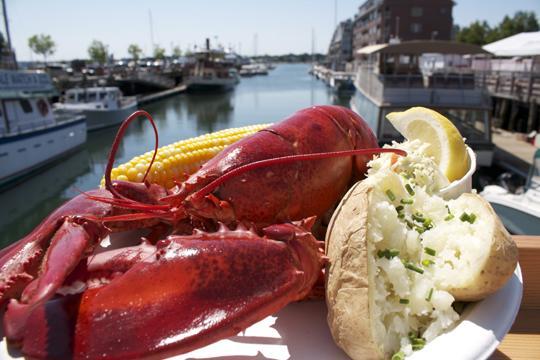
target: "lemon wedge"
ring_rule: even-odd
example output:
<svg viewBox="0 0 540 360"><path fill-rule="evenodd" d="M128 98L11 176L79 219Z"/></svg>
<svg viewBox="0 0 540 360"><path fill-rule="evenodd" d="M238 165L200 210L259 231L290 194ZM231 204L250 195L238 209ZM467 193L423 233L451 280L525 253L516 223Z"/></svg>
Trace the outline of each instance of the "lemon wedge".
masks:
<svg viewBox="0 0 540 360"><path fill-rule="evenodd" d="M440 169L450 182L456 180L460 179L467 173L468 167L468 157L465 143L463 138L458 130L448 118L433 110L422 107L414 107L402 112L392 112L386 116L392 125L408 140L413 140L417 139L429 144L428 155L434 158Z"/></svg>

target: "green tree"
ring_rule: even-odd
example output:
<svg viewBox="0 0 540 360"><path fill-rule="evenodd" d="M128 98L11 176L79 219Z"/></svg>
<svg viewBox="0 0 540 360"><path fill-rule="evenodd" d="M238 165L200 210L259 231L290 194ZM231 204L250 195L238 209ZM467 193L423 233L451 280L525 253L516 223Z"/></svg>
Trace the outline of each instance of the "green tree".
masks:
<svg viewBox="0 0 540 360"><path fill-rule="evenodd" d="M55 48L56 44L52 39L50 35L41 34L39 35L34 35L28 39L28 45L33 52L44 57L44 62L47 63L47 56L51 55L55 52Z"/></svg>
<svg viewBox="0 0 540 360"><path fill-rule="evenodd" d="M463 42L478 45L482 45L486 44L486 39L491 30L489 26L486 21L481 22L479 21L475 21L468 26L461 29L458 33L456 38L458 42Z"/></svg>
<svg viewBox="0 0 540 360"><path fill-rule="evenodd" d="M164 59L165 55L165 49L161 47L158 45L157 44L154 48L153 54L155 59Z"/></svg>
<svg viewBox="0 0 540 360"><path fill-rule="evenodd" d="M102 42L94 39L88 48L88 53L91 59L92 60L100 64L101 65L105 64L107 62L108 54L108 46L106 45Z"/></svg>
<svg viewBox="0 0 540 360"><path fill-rule="evenodd" d="M182 54L181 48L178 46L174 46L176 47L173 47L172 51L172 55L177 58L181 56Z"/></svg>
<svg viewBox="0 0 540 360"><path fill-rule="evenodd" d="M142 49L136 44L130 44L128 48L128 52L134 61L140 60L139 59L142 53Z"/></svg>
<svg viewBox="0 0 540 360"><path fill-rule="evenodd" d="M539 31L540 27L538 21L534 12L519 11L514 14L513 17L506 15L498 25L492 28L484 21L476 21L467 26L460 29L457 33L456 39L459 41L479 45L483 45L523 32Z"/></svg>

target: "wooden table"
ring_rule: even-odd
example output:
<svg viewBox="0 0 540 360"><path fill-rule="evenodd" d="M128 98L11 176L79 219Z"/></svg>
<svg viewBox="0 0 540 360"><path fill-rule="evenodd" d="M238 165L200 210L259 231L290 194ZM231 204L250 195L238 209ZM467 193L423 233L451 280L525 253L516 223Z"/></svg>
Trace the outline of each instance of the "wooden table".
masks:
<svg viewBox="0 0 540 360"><path fill-rule="evenodd" d="M523 276L524 286L523 297L520 310L513 326L510 331L491 358L492 359L540 359L540 236L515 236L514 239L518 245L519 251L519 260Z"/></svg>

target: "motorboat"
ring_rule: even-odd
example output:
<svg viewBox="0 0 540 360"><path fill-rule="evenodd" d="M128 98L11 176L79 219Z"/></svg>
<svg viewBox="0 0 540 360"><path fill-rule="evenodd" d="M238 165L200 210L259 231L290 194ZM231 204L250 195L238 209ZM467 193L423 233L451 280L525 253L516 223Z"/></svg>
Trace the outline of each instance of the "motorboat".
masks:
<svg viewBox="0 0 540 360"><path fill-rule="evenodd" d="M84 115L75 113L71 114L59 114L54 111L48 99L57 94L48 74L42 73L20 71L0 70L0 187L4 188L9 184L15 183L31 173L77 149L86 142L86 121Z"/></svg>
<svg viewBox="0 0 540 360"><path fill-rule="evenodd" d="M75 88L67 90L61 102L53 104L55 108L58 112L69 113L83 113L86 117L88 131L91 131L118 125L128 116L137 109L137 102L136 97L129 97L123 96L122 92L116 87L88 87L86 88Z"/></svg>
<svg viewBox="0 0 540 360"><path fill-rule="evenodd" d="M354 82L357 91L351 100L351 108L362 115L375 133L380 143L388 143L394 140L399 140L401 136L385 118L388 113L395 111L402 111L413 106L422 106L431 108L443 114L451 120L477 154L477 163L481 166L490 166L493 159L494 145L491 138L491 105L488 91L477 83L472 68L467 65L465 55L486 54L485 50L475 45L446 41L435 41L412 41L371 45L361 48L357 52L359 63ZM457 61L456 56L465 60ZM439 58L434 58L435 53Z"/></svg>
<svg viewBox="0 0 540 360"><path fill-rule="evenodd" d="M505 226L512 234L523 235L540 235L540 148L535 153L528 177L523 192L519 194L511 193L507 188L496 185L487 185L480 194L490 203L503 222Z"/></svg>

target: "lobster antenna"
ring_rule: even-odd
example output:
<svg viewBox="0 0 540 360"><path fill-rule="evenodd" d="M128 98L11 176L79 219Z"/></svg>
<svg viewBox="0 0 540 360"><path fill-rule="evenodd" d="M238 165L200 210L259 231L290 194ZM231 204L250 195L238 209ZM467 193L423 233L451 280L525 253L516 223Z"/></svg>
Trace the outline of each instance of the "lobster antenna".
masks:
<svg viewBox="0 0 540 360"><path fill-rule="evenodd" d="M150 114L143 110L137 110L125 119L120 126L113 142L108 158L108 160L105 171L105 188L109 191L116 197L132 201L132 200L118 193L112 184L111 174L118 148L126 130L130 123L139 116L143 116L150 121L154 131L155 137L155 144L153 156L143 178L142 182L144 182L155 160L156 155L157 155L159 139L157 128L155 122Z"/></svg>
<svg viewBox="0 0 540 360"><path fill-rule="evenodd" d="M197 198L201 198L208 194L220 185L229 179L245 172L255 169L272 165L284 164L299 161L303 161L323 159L341 157L355 155L360 155L384 153L391 152L401 156L405 156L407 155L406 151L400 149L378 148L370 148L366 149L357 149L322 153L318 153L291 155L261 160L246 164L233 169L214 180L190 196Z"/></svg>

